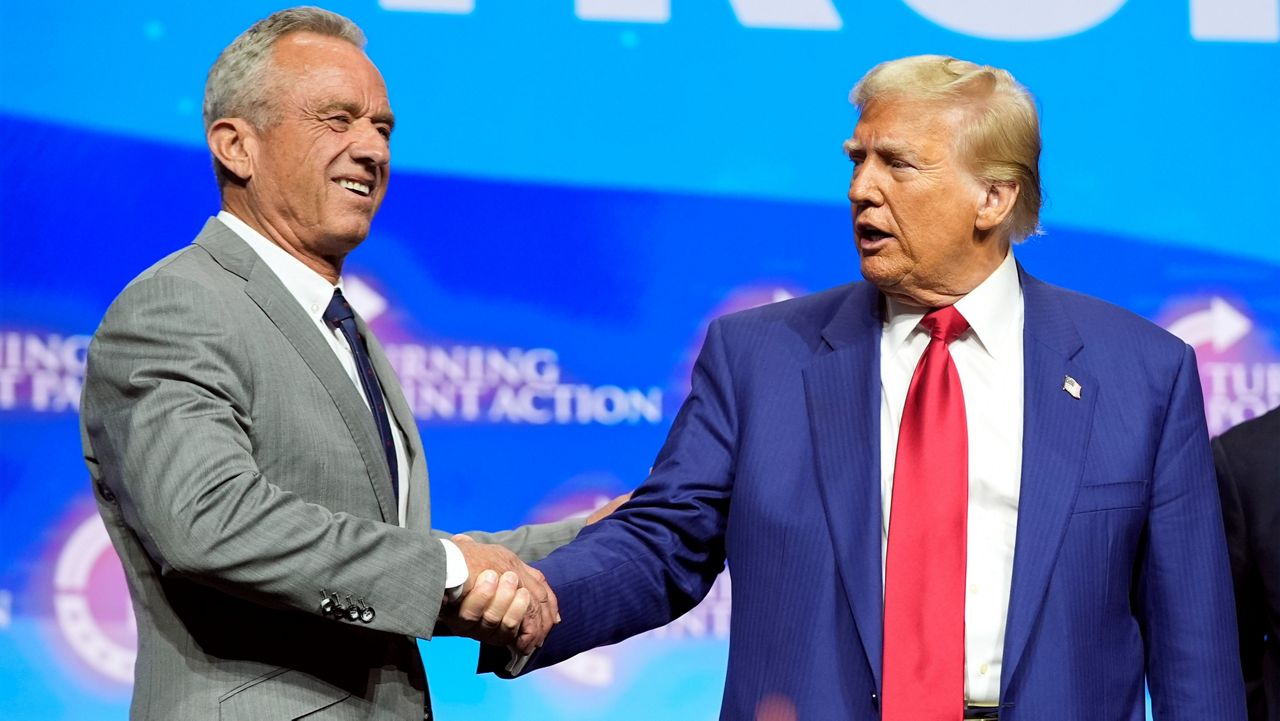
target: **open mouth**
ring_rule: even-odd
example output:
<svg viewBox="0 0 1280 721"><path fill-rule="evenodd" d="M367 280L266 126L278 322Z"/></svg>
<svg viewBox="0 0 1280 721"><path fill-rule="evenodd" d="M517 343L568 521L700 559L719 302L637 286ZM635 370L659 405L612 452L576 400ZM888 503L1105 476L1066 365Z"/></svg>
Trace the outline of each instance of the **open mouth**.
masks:
<svg viewBox="0 0 1280 721"><path fill-rule="evenodd" d="M362 182L349 179L340 179L336 182L342 187L363 197L368 197L371 192L371 186Z"/></svg>
<svg viewBox="0 0 1280 721"><path fill-rule="evenodd" d="M872 245L877 244L882 241L893 237L892 234L868 223L859 223L856 227L856 231L857 237L860 242Z"/></svg>

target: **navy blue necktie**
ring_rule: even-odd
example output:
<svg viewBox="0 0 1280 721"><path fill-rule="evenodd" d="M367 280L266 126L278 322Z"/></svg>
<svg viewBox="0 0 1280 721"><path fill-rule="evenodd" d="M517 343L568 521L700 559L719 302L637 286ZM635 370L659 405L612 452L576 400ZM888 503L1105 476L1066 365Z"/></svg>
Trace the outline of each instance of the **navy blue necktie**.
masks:
<svg viewBox="0 0 1280 721"><path fill-rule="evenodd" d="M346 339L354 358L358 376L368 402L385 451L391 481L397 504L399 499L398 480L398 467L393 438L383 395L363 340L359 335L354 318L354 312L339 290L335 289L334 294L323 316L327 324L340 330Z"/></svg>

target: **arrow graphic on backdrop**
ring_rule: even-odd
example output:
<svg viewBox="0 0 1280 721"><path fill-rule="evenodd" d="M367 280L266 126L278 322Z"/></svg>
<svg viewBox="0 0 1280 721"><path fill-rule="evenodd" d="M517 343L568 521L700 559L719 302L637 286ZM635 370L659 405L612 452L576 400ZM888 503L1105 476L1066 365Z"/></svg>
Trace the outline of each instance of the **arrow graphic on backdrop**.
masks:
<svg viewBox="0 0 1280 721"><path fill-rule="evenodd" d="M370 322L385 312L388 306L387 300L378 293L369 285L356 276L345 276L343 280L344 296L366 322Z"/></svg>
<svg viewBox="0 0 1280 721"><path fill-rule="evenodd" d="M1220 352L1230 347L1250 332L1253 324L1251 320L1223 299L1216 296L1210 299L1209 308L1184 316L1168 326L1167 330L1180 338L1193 347L1211 344L1214 351Z"/></svg>

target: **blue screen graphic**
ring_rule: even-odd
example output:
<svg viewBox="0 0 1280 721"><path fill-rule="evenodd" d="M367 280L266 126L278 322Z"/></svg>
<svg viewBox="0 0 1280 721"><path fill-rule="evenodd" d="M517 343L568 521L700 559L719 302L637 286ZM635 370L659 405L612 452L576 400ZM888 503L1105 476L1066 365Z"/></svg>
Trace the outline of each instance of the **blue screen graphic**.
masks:
<svg viewBox="0 0 1280 721"><path fill-rule="evenodd" d="M959 14L940 0L577 0L571 3L505 3L486 0L366 0L328 4L363 26L397 112L392 184L371 236L345 267L355 303L387 347L419 422L431 466L435 525L452 530L504 528L586 510L642 481L684 394L706 323L719 314L841 284L858 276L845 197L850 169L840 147L857 120L847 92L864 72L882 60L928 51L1007 67L1038 96L1044 131L1045 231L1015 251L1032 274L1125 306L1167 327L1197 348L1211 433L1280 405L1280 261L1275 170L1280 164L1280 0L1027 0ZM133 620L122 575L96 515L80 450L77 411L86 344L111 299L139 270L190 241L219 205L199 117L204 76L222 46L276 6L231 0L204 7L146 1L123 4L4 3L0 8L0 403L0 711L0 719L124 719L132 679ZM474 675L475 643L450 639L421 644L440 718L711 719L717 714L724 673L732 580L725 573L703 605L670 626L512 683Z"/></svg>

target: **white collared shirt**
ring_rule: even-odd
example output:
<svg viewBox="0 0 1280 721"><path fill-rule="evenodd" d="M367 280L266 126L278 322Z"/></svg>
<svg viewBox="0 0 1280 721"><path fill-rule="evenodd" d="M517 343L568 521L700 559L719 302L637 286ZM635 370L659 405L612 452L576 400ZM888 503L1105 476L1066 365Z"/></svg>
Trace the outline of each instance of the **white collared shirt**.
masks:
<svg viewBox="0 0 1280 721"><path fill-rule="evenodd" d="M969 475L965 623L965 693L968 703L993 704L998 702L1004 638L1011 585L1021 474L1024 402L1023 297L1012 251L999 267L981 284L954 305L971 327L949 346L964 392L969 448ZM913 373L931 337L919 323L925 311L888 299L881 341L882 402L881 407L882 574L887 547L897 442L903 409Z"/></svg>
<svg viewBox="0 0 1280 721"><path fill-rule="evenodd" d="M336 286L228 211L222 209L216 218L245 241L276 276L299 304L326 340L367 406L369 402L360 383L355 360L347 340L340 330L324 322L323 316L336 289L342 289L341 278ZM399 497L397 501L398 524L404 527L409 493L407 478L408 464L404 434L387 407L398 468Z"/></svg>

